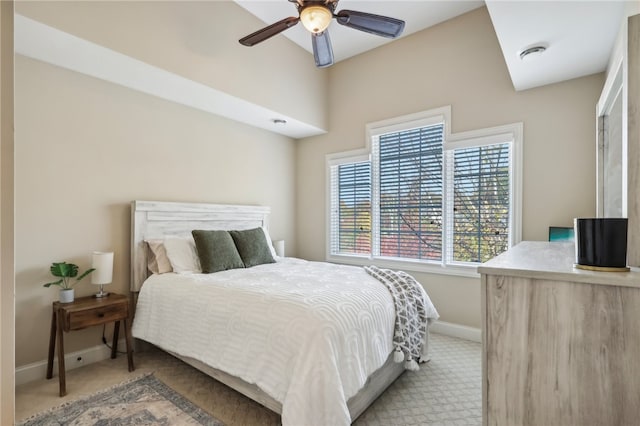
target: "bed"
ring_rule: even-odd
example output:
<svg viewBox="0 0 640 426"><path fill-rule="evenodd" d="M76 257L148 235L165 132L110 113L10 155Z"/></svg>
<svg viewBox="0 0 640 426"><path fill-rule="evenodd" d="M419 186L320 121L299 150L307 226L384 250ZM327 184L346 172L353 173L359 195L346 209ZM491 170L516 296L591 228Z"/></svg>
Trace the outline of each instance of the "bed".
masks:
<svg viewBox="0 0 640 426"><path fill-rule="evenodd" d="M390 292L361 268L288 258L276 258L277 262L243 269L235 269L208 274L149 274L147 241L176 236L187 236L194 230L247 230L260 227L268 231L269 208L262 206L239 206L193 203L134 201L132 205L131 287L136 303L133 336L153 344L281 415L283 424L350 424L404 371L403 363L394 362L392 344L395 310Z"/></svg>

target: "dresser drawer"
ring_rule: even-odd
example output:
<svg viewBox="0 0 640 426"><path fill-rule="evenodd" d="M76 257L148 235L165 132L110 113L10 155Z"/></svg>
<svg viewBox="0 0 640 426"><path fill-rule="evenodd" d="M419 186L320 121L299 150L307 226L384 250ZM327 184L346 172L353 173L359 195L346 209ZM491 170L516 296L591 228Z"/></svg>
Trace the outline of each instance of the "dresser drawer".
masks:
<svg viewBox="0 0 640 426"><path fill-rule="evenodd" d="M75 312L71 311L67 313L66 324L69 330L75 330L95 325L107 323L128 318L128 303L120 303L97 307L92 309L87 309Z"/></svg>

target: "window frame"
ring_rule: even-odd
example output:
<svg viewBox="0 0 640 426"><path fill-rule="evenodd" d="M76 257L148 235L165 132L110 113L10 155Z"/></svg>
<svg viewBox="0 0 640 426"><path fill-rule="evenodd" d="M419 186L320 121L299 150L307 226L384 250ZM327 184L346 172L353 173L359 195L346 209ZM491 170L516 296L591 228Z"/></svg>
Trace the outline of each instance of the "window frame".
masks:
<svg viewBox="0 0 640 426"><path fill-rule="evenodd" d="M468 262L456 262L449 259L452 248L448 243L452 205L448 204L450 187L448 180L453 174L448 159L458 149L505 143L509 143L510 191L510 219L508 248L521 241L522 229L522 164L523 122L451 134L451 106L446 106L434 109L367 124L366 129L366 148L345 152L326 155L327 174L326 243L326 261L365 266L374 262L377 266L410 271L473 277L478 277L477 268L480 264ZM443 123L444 128L443 141L443 221L442 242L443 248L442 259L437 261L383 257L378 255L379 243L374 230L379 228L379 188L379 162L375 160L372 150L374 138L383 134L396 132ZM371 243L372 249L370 255L339 254L332 252L332 172L332 168L341 164L370 161L372 182Z"/></svg>

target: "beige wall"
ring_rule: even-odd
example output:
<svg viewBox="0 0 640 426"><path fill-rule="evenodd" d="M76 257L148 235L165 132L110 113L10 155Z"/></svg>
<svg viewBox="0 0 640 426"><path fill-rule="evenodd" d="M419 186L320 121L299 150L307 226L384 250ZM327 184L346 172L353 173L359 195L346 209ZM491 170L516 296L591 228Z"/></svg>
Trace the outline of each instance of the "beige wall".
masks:
<svg viewBox="0 0 640 426"><path fill-rule="evenodd" d="M15 366L14 347L15 324L14 309L14 209L14 136L13 132L14 112L14 94L13 81L14 77L13 40L13 1L0 1L0 208L0 361L0 425L13 425L14 417L14 371Z"/></svg>
<svg viewBox="0 0 640 426"><path fill-rule="evenodd" d="M298 176L297 227L298 255L311 259L324 259L325 237L325 204L326 154L365 147L365 124L446 105L452 105L452 132L459 132L517 122L524 122L523 240L546 240L549 225L571 226L573 217L595 215L595 183L594 110L603 82L602 74L515 93L486 7L467 14L370 52L340 63L330 68L329 117L330 130L328 134L303 140L298 144L297 157ZM423 283L440 313L441 320L480 328L480 279L416 273L416 277Z"/></svg>
<svg viewBox="0 0 640 426"><path fill-rule="evenodd" d="M323 129L327 127L326 82L328 71L315 68L314 62L307 52L283 36L277 36L250 48L240 45L238 39L266 25L232 1L74 1L68 2L50 1L40 2L24 1L16 4L16 12L69 33L229 94Z"/></svg>
<svg viewBox="0 0 640 426"><path fill-rule="evenodd" d="M16 362L18 366L46 359L51 303L58 298L57 290L41 288L49 280L48 267L52 261L70 261L78 264L82 270L89 266L91 251L112 249L115 253L114 282L107 289L126 294L129 284L130 201L136 199L268 205L272 207L271 232L273 239L286 239L289 253L295 253L294 227L295 187L295 142L291 139L150 96L18 55L16 59L15 113L16 131ZM70 333L64 348L69 352L99 345L101 328L97 327ZM85 280L75 288L78 296L94 293L96 289Z"/></svg>

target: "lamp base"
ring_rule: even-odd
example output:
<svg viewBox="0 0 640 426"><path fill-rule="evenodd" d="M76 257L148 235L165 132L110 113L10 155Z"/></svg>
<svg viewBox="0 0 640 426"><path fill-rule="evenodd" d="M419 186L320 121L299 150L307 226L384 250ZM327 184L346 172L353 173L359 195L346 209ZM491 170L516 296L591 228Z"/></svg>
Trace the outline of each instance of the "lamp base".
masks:
<svg viewBox="0 0 640 426"><path fill-rule="evenodd" d="M106 297L110 294L109 293L104 291L103 286L104 285L100 285L100 289L99 292L94 295L95 298L101 298Z"/></svg>

